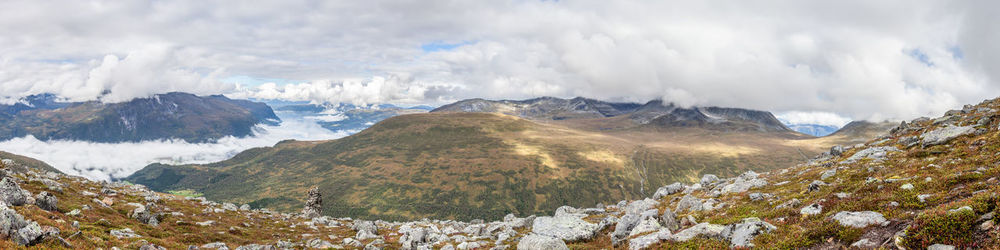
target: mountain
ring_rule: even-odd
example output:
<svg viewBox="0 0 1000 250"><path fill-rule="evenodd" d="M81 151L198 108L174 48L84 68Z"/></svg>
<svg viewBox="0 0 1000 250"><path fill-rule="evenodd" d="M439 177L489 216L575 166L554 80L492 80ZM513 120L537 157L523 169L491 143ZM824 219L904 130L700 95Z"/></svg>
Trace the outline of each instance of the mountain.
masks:
<svg viewBox="0 0 1000 250"><path fill-rule="evenodd" d="M681 109L672 107L659 121L666 123L686 119L690 124L655 125L635 123L627 116L643 105L602 104L591 108L566 108L569 101L542 97L528 102L545 105L525 108L515 113L546 119L529 119L496 113L444 112L463 105L448 105L426 114L410 114L389 118L357 134L333 141L287 141L271 147L248 150L229 160L212 164L175 166L158 164L151 165L125 179L161 191L192 189L212 199L289 211L301 200L287 194L299 194L313 184L329 195L326 201L336 204L326 211L330 215L390 219L445 218L499 218L508 213L535 214L551 211L562 205L585 206L650 195L657 186L677 181L692 181L706 173L729 176L748 170L763 171L791 166L805 161L807 157L837 143L834 139L822 141L785 129L767 112L714 108ZM607 124L628 123L629 127L607 129ZM489 108L465 101L465 107ZM676 116L683 111L696 117ZM582 118L559 119L570 116Z"/></svg>
<svg viewBox="0 0 1000 250"><path fill-rule="evenodd" d="M887 134L900 123L885 121L881 122L859 121L852 121L830 135L831 136L840 136L860 138L872 138Z"/></svg>
<svg viewBox="0 0 1000 250"><path fill-rule="evenodd" d="M485 112L506 114L534 120L571 120L627 117L631 122L623 124L620 120L616 127L631 127L650 124L662 127L695 127L725 131L787 132L791 131L769 112L734 108L710 107L692 107L688 108L677 106L671 103L664 103L660 100L653 100L645 104L631 103L613 103L579 97L571 99L562 99L551 96L520 101L506 100L495 101L479 99L470 99L443 106L430 112Z"/></svg>
<svg viewBox="0 0 1000 250"><path fill-rule="evenodd" d="M374 124L390 117L406 114L423 113L431 109L429 106L420 106L409 108L404 108L389 104L361 106L346 103L334 104L299 104L276 106L275 110L279 112L293 112L307 119L314 120L323 127L333 131L359 131L369 127Z"/></svg>
<svg viewBox="0 0 1000 250"><path fill-rule="evenodd" d="M12 168L29 168L45 172L49 172L62 173L62 172L48 164L42 161L27 157L7 152L0 151L0 164L8 165L5 167Z"/></svg>
<svg viewBox="0 0 1000 250"><path fill-rule="evenodd" d="M836 126L827 125L811 124L787 124L786 122L786 126L795 131L805 134L820 137L830 135L840 129Z"/></svg>
<svg viewBox="0 0 1000 250"><path fill-rule="evenodd" d="M191 94L177 92L157 95L150 98L140 98L120 103L102 103L97 101L70 103L58 102L53 95L42 95L30 96L23 101L12 105L0 105L0 140L32 135L41 140L81 140L97 142L116 142L170 139L182 139L189 142L207 142L227 136L243 137L253 135L255 126L262 124L276 125L279 121L269 106L265 104L243 100L233 100L220 95L199 97Z"/></svg>
<svg viewBox="0 0 1000 250"><path fill-rule="evenodd" d="M564 206L536 217L515 212L491 221L476 219L465 221L426 219L396 222L362 220L343 217L341 189L309 189L307 179L318 175L305 175L291 179L303 182L289 184L308 187L291 194L288 189L265 187L259 192L276 193L293 200L294 213L281 213L250 206L210 201L189 190L177 191L177 195L154 192L143 186L120 182L98 182L30 168L10 168L18 161L0 161L2 177L0 188L0 225L5 225L0 236L0 248L120 248L139 249L230 248L247 249L298 248L481 249L504 248L531 249L695 249L758 248L791 249L993 249L1000 243L1000 187L998 163L1000 98L950 112L938 119L921 118L897 125L881 137L848 147L836 146L802 164L760 173L747 171L732 178L707 176L661 186L651 195L638 196L611 204ZM462 124L483 121L482 117L505 121L485 128L508 133L530 129L533 125L522 119L493 114L457 114L470 118ZM372 128L380 131L381 126L425 126L427 134L444 128L426 124L392 123L396 120L457 115L434 113L394 117ZM381 188L383 197L425 198L418 189ZM315 147L331 142L289 142L275 146L283 151ZM341 180L353 186L380 185L377 178L363 179L354 176ZM601 194L584 189L563 191L573 200ZM470 171L460 176L479 184L496 178ZM489 142L469 143L457 135L446 140L457 140L455 151ZM511 198L497 192L490 192L469 203ZM267 154L271 149L263 148L231 160L243 162L257 154ZM297 164L302 154L274 160ZM424 182L437 183L433 171L440 166L432 166ZM421 208L426 210L443 209L453 206L445 200L438 201L445 206ZM577 188L608 185L604 183L581 183ZM360 132L354 140L366 140L363 134L390 132ZM415 156L428 158L423 150L413 150ZM219 168L224 163L193 168ZM393 151L373 150L371 154L385 154ZM368 210L388 209L388 203ZM349 143L322 147L346 147ZM316 210L332 216L318 216ZM225 180L217 175L208 179Z"/></svg>

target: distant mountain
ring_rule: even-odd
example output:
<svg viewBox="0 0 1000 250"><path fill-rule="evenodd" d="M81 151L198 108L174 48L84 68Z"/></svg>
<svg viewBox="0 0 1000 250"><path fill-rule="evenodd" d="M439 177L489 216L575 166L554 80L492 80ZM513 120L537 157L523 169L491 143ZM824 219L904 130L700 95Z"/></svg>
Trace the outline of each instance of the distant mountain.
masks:
<svg viewBox="0 0 1000 250"><path fill-rule="evenodd" d="M6 152L0 150L0 164L3 168L16 169L20 171L26 170L28 168L42 171L43 172L49 172L62 173L62 172L48 164L42 161L24 156Z"/></svg>
<svg viewBox="0 0 1000 250"><path fill-rule="evenodd" d="M840 127L828 125L810 124L786 124L786 126L793 130L801 133L819 137L826 136L831 134L837 131Z"/></svg>
<svg viewBox="0 0 1000 250"><path fill-rule="evenodd" d="M190 142L207 142L227 136L243 137L253 135L255 126L261 124L275 125L281 121L266 104L242 100L233 100L220 95L199 97L191 94L177 92L157 95L150 98L140 98L120 103L103 103L95 101L70 103L60 102L52 95L37 95L28 97L13 105L0 105L0 140L32 135L41 140L81 140L97 142L115 142L172 139L180 139Z"/></svg>
<svg viewBox="0 0 1000 250"><path fill-rule="evenodd" d="M443 106L430 112L482 112L499 113L531 119L555 120L587 119L617 117L627 117L636 125L644 125L648 124L666 127L698 127L718 130L733 131L786 132L791 131L769 112L735 108L709 107L692 107L688 108L677 106L671 103L664 103L660 100L653 100L645 104L631 103L614 103L579 97L571 99L563 99L552 97L543 97L523 101L507 100L496 101L480 99L470 99Z"/></svg>
<svg viewBox="0 0 1000 250"><path fill-rule="evenodd" d="M883 122L853 121L828 136L832 137L855 138L875 138L889 133L891 129L899 125L898 122L883 121ZM852 142L857 143L861 141L856 140L852 140Z"/></svg>
<svg viewBox="0 0 1000 250"><path fill-rule="evenodd" d="M405 114L424 113L433 108L426 106L420 106L409 108L404 108L389 104L384 104L365 106L361 106L345 103L339 104L297 104L280 106L276 106L275 110L279 112L293 112L307 119L314 120L323 127L333 131L360 131L373 125L378 122L391 117Z"/></svg>

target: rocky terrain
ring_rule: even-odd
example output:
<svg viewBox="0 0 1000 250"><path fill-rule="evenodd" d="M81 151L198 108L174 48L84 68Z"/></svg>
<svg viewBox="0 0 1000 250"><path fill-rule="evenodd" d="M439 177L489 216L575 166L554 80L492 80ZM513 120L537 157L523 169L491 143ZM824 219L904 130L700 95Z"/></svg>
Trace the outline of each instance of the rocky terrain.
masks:
<svg viewBox="0 0 1000 250"><path fill-rule="evenodd" d="M30 135L40 140L79 140L97 142L133 142L151 140L179 139L191 142L206 142L229 136L243 137L253 135L255 126L262 124L276 125L280 121L268 105L244 100L233 100L220 95L199 97L191 94L174 92L120 103L103 103L98 101L80 102L61 102L53 95L38 95L25 98L22 102L11 105L0 105L0 141Z"/></svg>
<svg viewBox="0 0 1000 250"><path fill-rule="evenodd" d="M661 186L649 198L578 208L563 206L550 215L521 217L512 213L496 221L421 220L405 222L372 221L320 216L325 194L317 188L301 194L307 202L300 204L301 213L277 213L247 206L153 192L141 185L99 182L23 167L13 160L0 161L3 175L0 185L0 234L5 238L0 247L39 246L51 248L105 248L114 246L131 248L264 249L299 248L503 249L686 248L764 248L787 249L879 248L934 249L992 248L1000 243L997 211L1000 207L1000 166L1000 132L998 128L1000 101L992 100L932 119L922 118L900 124L889 133L862 144L834 147L803 165L762 173L748 171L732 179L706 175L694 182Z"/></svg>

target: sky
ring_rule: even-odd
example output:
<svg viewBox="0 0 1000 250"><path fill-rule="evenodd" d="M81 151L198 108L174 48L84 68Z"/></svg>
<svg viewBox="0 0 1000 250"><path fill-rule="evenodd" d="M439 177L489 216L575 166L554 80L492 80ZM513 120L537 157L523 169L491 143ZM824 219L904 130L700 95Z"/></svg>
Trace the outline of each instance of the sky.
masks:
<svg viewBox="0 0 1000 250"><path fill-rule="evenodd" d="M523 99L539 96L573 97L582 96L607 100L643 102L656 98L687 106L724 106L767 110L808 122L843 123L848 120L908 119L934 115L1000 95L1000 55L997 1L657 1L627 0L531 1L527 0L497 1L341 1L265 0L247 4L208 0L148 1L12 0L0 2L0 103L10 103L29 94L54 93L68 100L118 102L170 91L227 95L231 97L360 104L381 103L438 105L466 98Z"/></svg>

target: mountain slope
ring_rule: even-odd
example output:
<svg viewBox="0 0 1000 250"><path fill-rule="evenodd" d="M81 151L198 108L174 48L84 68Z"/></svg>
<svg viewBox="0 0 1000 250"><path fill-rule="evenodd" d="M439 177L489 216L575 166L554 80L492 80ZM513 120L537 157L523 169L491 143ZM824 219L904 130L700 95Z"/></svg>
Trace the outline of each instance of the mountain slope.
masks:
<svg viewBox="0 0 1000 250"><path fill-rule="evenodd" d="M0 118L0 140L32 135L41 140L81 140L99 142L115 142L172 139L181 139L191 142L201 142L210 141L227 136L243 137L253 135L253 127L259 124L276 124L278 119L268 105L242 100L232 100L222 96L213 96L201 97L184 93L170 93L157 95L151 98L140 98L128 102L107 104L94 101L79 103L57 103L51 95L35 96L28 99L28 104L0 105L0 110L5 110L6 116Z"/></svg>
<svg viewBox="0 0 1000 250"><path fill-rule="evenodd" d="M495 113L434 112L393 117L355 135L332 141L306 142L289 141L267 148L248 150L229 160L213 164L180 166L152 165L125 179L160 191L193 189L212 199L244 203L289 211L299 200L286 194L303 193L308 186L318 185L321 191L332 195L328 201L336 203L328 213L367 218L410 219L426 217L441 218L498 218L508 213L532 214L550 211L564 204L580 206L650 195L655 187L677 181L691 181L706 173L730 176L748 170L767 170L791 166L831 145L831 141L815 141L796 133L750 131L735 133L692 127L677 127L670 129L644 127L616 130L590 130L564 126L559 123L543 123Z"/></svg>

